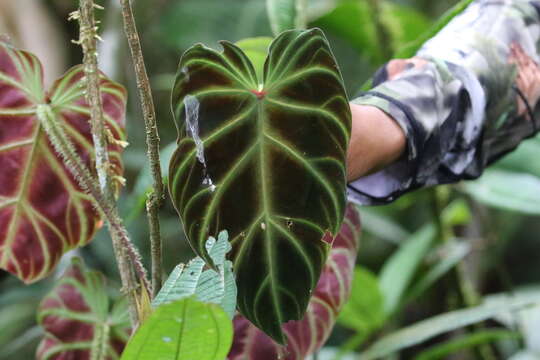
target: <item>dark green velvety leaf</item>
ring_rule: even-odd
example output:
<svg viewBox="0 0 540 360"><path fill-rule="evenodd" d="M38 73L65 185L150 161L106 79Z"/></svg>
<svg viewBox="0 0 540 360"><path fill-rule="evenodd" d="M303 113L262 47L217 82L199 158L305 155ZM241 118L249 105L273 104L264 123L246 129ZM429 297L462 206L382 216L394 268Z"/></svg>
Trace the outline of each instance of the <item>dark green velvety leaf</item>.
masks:
<svg viewBox="0 0 540 360"><path fill-rule="evenodd" d="M239 308L243 315L279 342L284 342L281 323L302 318L327 256L330 245L321 239L328 232L336 235L342 222L345 206L345 159L351 124L349 107L341 76L326 39L319 29L305 31L295 30L285 32L272 42L264 67L263 78L259 80L249 58L235 45L225 41L221 53L199 44L190 49L182 56L173 93L173 108L179 133L178 147L170 163L170 192L192 247L207 263L213 264L205 248L206 239L224 229L228 230L232 247L231 256L237 276Z"/></svg>

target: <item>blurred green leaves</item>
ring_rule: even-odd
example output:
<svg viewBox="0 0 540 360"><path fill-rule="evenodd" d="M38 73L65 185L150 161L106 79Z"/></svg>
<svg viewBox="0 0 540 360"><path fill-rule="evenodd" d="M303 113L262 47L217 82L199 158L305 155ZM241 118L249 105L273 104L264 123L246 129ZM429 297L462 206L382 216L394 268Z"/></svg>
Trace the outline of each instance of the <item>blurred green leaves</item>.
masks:
<svg viewBox="0 0 540 360"><path fill-rule="evenodd" d="M157 29L160 39L170 48L183 51L196 43L203 43L216 48L219 40L237 41L246 37L271 36L272 34L267 16L265 2L261 0L222 1L210 0L183 0L170 3L168 9L164 13Z"/></svg>
<svg viewBox="0 0 540 360"><path fill-rule="evenodd" d="M361 354L360 358L364 360L368 360L380 358L414 345L425 341L438 335L495 317L502 312L511 312L527 308L533 305L540 303L540 292L534 292L525 296L515 297L504 295L478 306L466 309L453 311L449 312L424 320L385 336L377 341Z"/></svg>
<svg viewBox="0 0 540 360"><path fill-rule="evenodd" d="M370 60L373 65L379 65L389 60L382 52L376 25L369 6L366 1L346 0L340 0L335 9L311 23L347 41L361 54ZM387 1L380 1L380 7L382 12L379 16L391 37L390 47L395 50L415 39L430 27L430 21L423 15L413 8Z"/></svg>
<svg viewBox="0 0 540 360"><path fill-rule="evenodd" d="M384 308L384 299L380 289L379 282L376 275L364 268L358 266L355 270L352 287L351 296L349 300L340 313L337 321L341 325L354 330L361 334L364 338L372 332L382 326L385 320L386 316Z"/></svg>
<svg viewBox="0 0 540 360"><path fill-rule="evenodd" d="M463 184L464 190L476 200L491 207L528 214L540 215L540 178L530 174L513 172L496 169L487 169L479 179L473 182L467 182Z"/></svg>

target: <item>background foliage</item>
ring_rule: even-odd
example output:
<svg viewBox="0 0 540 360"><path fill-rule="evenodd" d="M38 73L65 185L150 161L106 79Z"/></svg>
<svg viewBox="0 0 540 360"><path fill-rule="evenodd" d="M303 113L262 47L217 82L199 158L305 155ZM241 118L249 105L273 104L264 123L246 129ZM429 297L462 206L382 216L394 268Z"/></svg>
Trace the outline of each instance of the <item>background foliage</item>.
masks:
<svg viewBox="0 0 540 360"><path fill-rule="evenodd" d="M534 161L540 154L540 138L524 142L519 149L492 166L480 180L412 193L387 206L360 209L364 228L352 296L326 348L319 353L320 360L351 351L362 352L367 357L388 356L379 349L394 349L401 359L437 359L442 358L475 359L520 358L539 359L540 345L537 334L540 327L539 306L511 313L502 310L521 308L525 304L538 303L539 270L537 255L540 251L537 234L540 230L540 164ZM156 107L163 147L163 164L167 164L174 146L176 132L169 108L169 93L180 54L195 42L202 42L217 49L217 40L237 41L245 37L272 36L264 0L140 0L135 2L146 59L156 97ZM442 13L457 2L452 0L387 0L383 1L339 0L310 0L307 16L310 24L324 30L340 65L350 98L354 98L361 86L379 66L428 29ZM52 289L55 274L45 281L26 287L5 273L0 273L0 330L0 359L32 359L42 334L36 322L35 310L41 298ZM143 216L145 194L151 181L149 171L140 167L145 161L143 121L134 95L128 101L127 133L130 144L124 155L127 184L119 204L135 241L149 260L148 228ZM62 65L45 63L48 78L55 78L54 68L80 63L80 48L67 42L77 37L77 24L66 22L67 14L78 6L75 0L44 0L30 15L36 22L35 33L45 26L61 40L58 50L52 42L48 52ZM117 1L104 1L107 12L100 12L104 42L100 51L100 66L108 76L126 85L130 94L135 94L136 89L121 28ZM194 256L180 232L176 215L168 201L161 213L166 271L170 272L179 261L186 261ZM77 251L89 266L100 270L110 279L109 284L118 288L116 269L108 236L103 229L89 246ZM16 45L32 49L36 44L15 30L17 17L6 18L0 10L0 29L11 34ZM61 274L71 261L65 258L56 273ZM24 11L26 1L20 1L19 13ZM515 295L492 295L505 292Z"/></svg>

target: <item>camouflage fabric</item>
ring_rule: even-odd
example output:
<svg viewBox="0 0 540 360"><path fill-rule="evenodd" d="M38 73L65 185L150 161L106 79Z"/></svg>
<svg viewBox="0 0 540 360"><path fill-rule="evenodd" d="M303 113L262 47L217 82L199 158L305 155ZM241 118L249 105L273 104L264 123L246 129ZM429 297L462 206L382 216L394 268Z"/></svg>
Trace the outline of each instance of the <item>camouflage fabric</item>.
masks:
<svg viewBox="0 0 540 360"><path fill-rule="evenodd" d="M415 58L408 60L393 60L381 68L374 76L374 88L355 99L353 103L378 107L394 118L405 131L407 138L407 151L399 161L378 172L349 183L349 199L361 204L378 204L390 202L406 192L423 187L479 177L486 166L517 147L522 140L536 134L539 127L540 70L538 66L540 40L540 0L477 0L438 34L424 45Z"/></svg>

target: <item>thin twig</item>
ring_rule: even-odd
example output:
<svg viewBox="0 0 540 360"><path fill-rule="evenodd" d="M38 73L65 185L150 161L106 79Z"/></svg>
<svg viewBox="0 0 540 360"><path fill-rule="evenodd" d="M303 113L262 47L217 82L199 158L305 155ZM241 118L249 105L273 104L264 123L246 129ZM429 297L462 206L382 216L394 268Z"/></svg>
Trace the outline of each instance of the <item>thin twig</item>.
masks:
<svg viewBox="0 0 540 360"><path fill-rule="evenodd" d="M71 18L79 20L80 26L80 35L78 43L83 47L86 94L87 101L90 107L91 123L91 129L95 150L97 181L78 155L73 144L65 133L62 125L56 122L48 105L43 105L38 113L41 122L56 150L63 158L67 166L83 188L94 198L97 208L107 221L118 266L123 288L128 297L130 314L133 326L137 326L138 318L136 290L140 282L149 289L146 272L142 264L139 253L132 243L119 215L114 197L114 192L109 173L109 165L108 146L99 85L100 79L97 58L97 29L94 17L94 10L99 7L91 0L80 0L80 10L72 14ZM131 266L137 275L139 283L134 278Z"/></svg>
<svg viewBox="0 0 540 360"><path fill-rule="evenodd" d="M120 0L124 24L124 28L130 49L135 71L136 78L146 129L147 155L149 159L151 172L153 179L153 188L148 197L146 206L148 215L151 247L153 295L154 297L160 289L162 281L162 250L160 232L159 214L158 213L164 198L163 182L161 172L159 153L159 137L150 83L148 78L132 8L129 0Z"/></svg>

